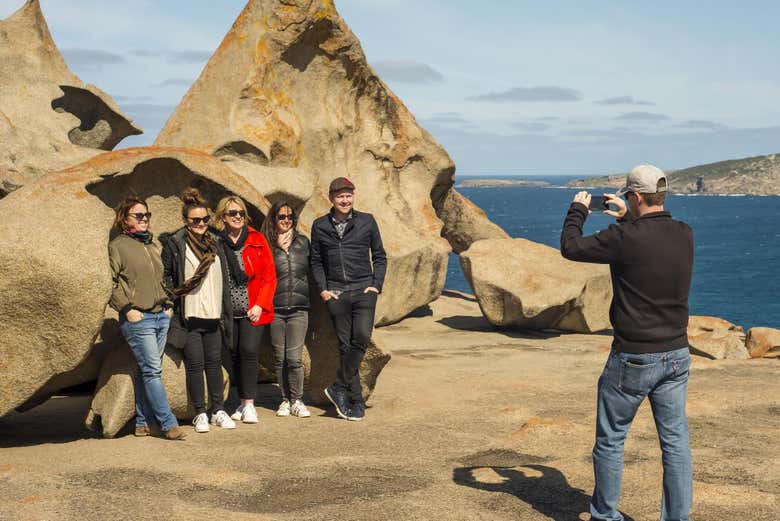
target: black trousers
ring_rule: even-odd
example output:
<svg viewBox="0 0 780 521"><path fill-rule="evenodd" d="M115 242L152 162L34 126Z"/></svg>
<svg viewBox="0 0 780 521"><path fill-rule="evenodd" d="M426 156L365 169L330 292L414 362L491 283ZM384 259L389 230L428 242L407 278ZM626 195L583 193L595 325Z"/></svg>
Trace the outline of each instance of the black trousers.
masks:
<svg viewBox="0 0 780 521"><path fill-rule="evenodd" d="M212 413L224 409L223 401L224 385L222 370L222 334L219 327L219 321L194 318L189 318L187 322L188 327L183 351L186 374L186 384L188 395L194 406L197 414L207 412ZM206 407L203 375L205 371L210 404L208 411Z"/></svg>
<svg viewBox="0 0 780 521"><path fill-rule="evenodd" d="M340 365L334 387L339 390L343 390L352 402L362 401L362 391L359 373L359 369L372 333L377 299L377 294L372 291L365 293L361 290L344 291L337 299L329 299L327 304L339 342L340 358Z"/></svg>
<svg viewBox="0 0 780 521"><path fill-rule="evenodd" d="M230 367L227 368L231 378L231 386L237 386L240 399L254 399L256 394L258 375L258 352L265 326L253 326L247 317L234 319L232 346L230 353Z"/></svg>

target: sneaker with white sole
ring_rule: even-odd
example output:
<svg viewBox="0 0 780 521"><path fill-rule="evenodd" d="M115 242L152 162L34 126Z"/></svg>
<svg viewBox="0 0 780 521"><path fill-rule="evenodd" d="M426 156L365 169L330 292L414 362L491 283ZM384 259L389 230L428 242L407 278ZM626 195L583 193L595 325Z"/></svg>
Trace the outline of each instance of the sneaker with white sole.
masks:
<svg viewBox="0 0 780 521"><path fill-rule="evenodd" d="M243 406L241 420L244 423L251 424L258 423L258 418L256 410L253 405L247 405Z"/></svg>
<svg viewBox="0 0 780 521"><path fill-rule="evenodd" d="M310 417L311 413L305 405L301 400L295 400L290 407L290 414L297 417L304 418Z"/></svg>
<svg viewBox="0 0 780 521"><path fill-rule="evenodd" d="M284 417L290 416L291 410L291 405L288 400L284 399L281 403L276 413L277 416Z"/></svg>
<svg viewBox="0 0 780 521"><path fill-rule="evenodd" d="M209 422L208 417L206 413L201 413L196 415L192 422L197 433L206 433L210 431Z"/></svg>
<svg viewBox="0 0 780 521"><path fill-rule="evenodd" d="M211 419L211 423L219 427L227 429L236 429L236 424L224 410L220 410L212 415Z"/></svg>
<svg viewBox="0 0 780 521"><path fill-rule="evenodd" d="M243 417L244 405L239 405L236 410L230 417L231 419L236 421L240 421Z"/></svg>

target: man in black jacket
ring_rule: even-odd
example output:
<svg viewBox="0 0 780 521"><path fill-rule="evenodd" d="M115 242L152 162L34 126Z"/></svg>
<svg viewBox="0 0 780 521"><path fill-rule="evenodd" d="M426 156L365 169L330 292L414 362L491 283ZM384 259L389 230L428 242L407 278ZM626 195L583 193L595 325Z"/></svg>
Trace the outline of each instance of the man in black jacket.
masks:
<svg viewBox="0 0 780 521"><path fill-rule="evenodd" d="M315 220L311 232L311 261L313 276L321 297L326 302L339 341L340 363L336 382L325 390L325 394L334 405L339 416L356 422L364 418L365 408L359 374L359 368L372 333L377 296L381 292L386 270L386 256L377 224L372 215L354 210L354 184L343 176L332 180L329 189L329 198L333 206L328 214Z"/></svg>
<svg viewBox="0 0 780 521"><path fill-rule="evenodd" d="M667 189L667 178L661 170L651 165L638 165L628 175L626 186L615 195L605 194L608 203L615 208L603 212L618 219L619 223L588 237L582 237L582 227L589 213L590 195L586 192L577 193L568 211L561 237L561 253L565 258L576 261L609 264L613 289L610 318L614 331L612 350L599 381L596 438L593 453L595 486L590 506L592 520L619 521L624 519L617 507L621 487L624 440L639 406L647 396L651 404L662 450L663 476L662 521L688 521L692 500L692 469L688 427L685 409L690 360L687 335L688 301L693 262L693 231L684 223L673 220L663 207ZM633 218L628 218L625 202L619 197L626 196Z"/></svg>

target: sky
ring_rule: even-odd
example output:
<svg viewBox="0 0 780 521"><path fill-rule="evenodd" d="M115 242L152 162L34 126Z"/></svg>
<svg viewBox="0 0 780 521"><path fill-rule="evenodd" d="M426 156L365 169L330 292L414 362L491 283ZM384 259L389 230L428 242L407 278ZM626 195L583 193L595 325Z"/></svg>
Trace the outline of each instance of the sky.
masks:
<svg viewBox="0 0 780 521"><path fill-rule="evenodd" d="M775 66L780 45L775 24L780 17L780 2L714 0L704 3L659 0L655 2L598 1L452 0L335 0L337 9L361 41L369 63L451 155L460 175L598 175L628 171L635 163L650 162L668 170L728 159L780 152L780 67ZM143 135L125 139L118 147L150 144L244 7L246 0L129 0L121 3L92 0L40 0L54 38L73 72L112 95L125 112L146 130ZM20 8L23 0L0 0L0 19Z"/></svg>

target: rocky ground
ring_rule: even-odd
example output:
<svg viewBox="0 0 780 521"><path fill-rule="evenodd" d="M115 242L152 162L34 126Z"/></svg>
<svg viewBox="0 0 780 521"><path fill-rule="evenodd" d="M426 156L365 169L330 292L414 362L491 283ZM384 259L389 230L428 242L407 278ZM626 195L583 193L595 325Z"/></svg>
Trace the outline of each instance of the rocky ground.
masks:
<svg viewBox="0 0 780 521"><path fill-rule="evenodd" d="M592 483L590 456L593 434L596 382L610 344L608 335L562 335L491 330L473 301L449 295L395 325L377 331L394 356L381 376L364 422L352 423L337 419L329 412L312 406L312 419L276 418L273 386L265 386L259 400L261 423L197 436L190 426L184 443L126 436L111 440L93 439L80 423L89 403L88 397L59 397L25 414L11 414L0 421L0 520L206 519L355 520L386 519L417 520L583 520ZM780 490L780 460L776 446L780 423L780 367L776 360L716 361L695 357L690 383L689 410L694 458L695 502L692 518L698 521L776 520ZM632 428L626 448L622 510L635 521L657 521L661 482L660 454L649 408L643 406Z"/></svg>

